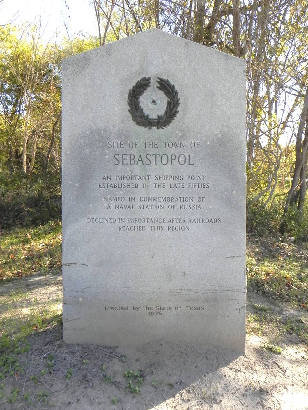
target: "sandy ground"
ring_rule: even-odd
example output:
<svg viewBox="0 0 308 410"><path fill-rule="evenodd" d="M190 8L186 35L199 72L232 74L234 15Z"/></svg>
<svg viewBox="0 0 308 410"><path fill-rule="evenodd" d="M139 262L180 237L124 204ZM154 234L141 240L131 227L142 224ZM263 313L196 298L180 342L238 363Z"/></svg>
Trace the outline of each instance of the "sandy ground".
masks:
<svg viewBox="0 0 308 410"><path fill-rule="evenodd" d="M282 348L281 354L275 354L263 348L268 341L268 335L247 334L246 354L238 358L227 352L218 352L213 350L199 351L187 346L165 344L157 342L138 351L129 350L125 351L110 347L77 345L65 345L62 340L61 325L35 334L28 338L31 349L19 357L25 372L3 379L0 386L3 392L0 404L0 409L113 409L138 410L149 409L156 410L175 409L179 410L208 409L308 409L308 349L293 335L285 335L280 344ZM56 313L61 311L61 277L52 275L26 278L0 285L0 318L3 322L15 324L33 314L33 309L48 309ZM293 311L286 307L255 294L248 294L248 311L257 303L269 307L282 318L297 315L302 317L302 312ZM130 379L134 387L135 379L123 376L126 371L139 371L141 383L139 393L131 393L128 384ZM11 404L7 398L14 389L18 389L18 398Z"/></svg>

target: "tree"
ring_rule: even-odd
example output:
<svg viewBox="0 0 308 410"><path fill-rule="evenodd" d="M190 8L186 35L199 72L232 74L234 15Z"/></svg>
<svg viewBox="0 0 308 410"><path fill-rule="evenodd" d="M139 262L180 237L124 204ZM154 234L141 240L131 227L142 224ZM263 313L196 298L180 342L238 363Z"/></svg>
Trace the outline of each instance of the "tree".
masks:
<svg viewBox="0 0 308 410"><path fill-rule="evenodd" d="M308 86L307 86L305 95L304 100L303 107L300 118L296 140L296 157L291 187L287 194L285 206L284 210L285 214L287 213L290 205L296 205L301 215L303 212L304 202L306 197L307 185L307 173L308 151Z"/></svg>
<svg viewBox="0 0 308 410"><path fill-rule="evenodd" d="M305 29L308 21L308 3L304 0L154 0L94 0L93 6L97 21L98 38L79 38L64 41L60 46L42 46L34 29L28 38L21 37L17 29L9 26L0 28L0 149L1 172L22 173L26 176L55 174L59 178L60 162L60 64L63 57L78 53L139 32L156 27L168 32L244 59L247 65L247 188L249 203L270 209L278 204L277 213L286 216L290 207L295 208L303 215L307 188L307 73L307 53L308 33ZM291 187L288 181L291 176Z"/></svg>
<svg viewBox="0 0 308 410"><path fill-rule="evenodd" d="M35 167L48 163L52 155L57 169L60 165L59 145L53 137L50 141L50 136L60 131L59 122L61 108L60 99L60 85L57 61L57 51L51 47L43 47L39 44L35 31L30 41L19 39L17 30L9 26L0 30L1 41L0 60L1 79L0 86L1 95L0 102L0 114L2 118L3 125L0 142L2 150L6 153L5 157L7 166L11 171L22 170L24 174L29 174L35 171ZM39 154L40 160L38 164L36 160Z"/></svg>

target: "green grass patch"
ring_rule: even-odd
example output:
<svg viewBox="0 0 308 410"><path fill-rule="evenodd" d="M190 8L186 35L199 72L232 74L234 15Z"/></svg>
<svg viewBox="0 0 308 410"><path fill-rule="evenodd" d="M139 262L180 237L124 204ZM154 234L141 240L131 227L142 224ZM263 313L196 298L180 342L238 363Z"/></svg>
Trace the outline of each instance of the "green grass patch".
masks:
<svg viewBox="0 0 308 410"><path fill-rule="evenodd" d="M269 307L264 305L258 304L253 304L253 307L255 311L260 312L270 312L272 309Z"/></svg>
<svg viewBox="0 0 308 410"><path fill-rule="evenodd" d="M282 320L281 322L282 330L287 334L294 334L298 337L300 341L304 343L308 346L308 323L304 320L301 318L292 317L288 317L288 318Z"/></svg>
<svg viewBox="0 0 308 410"><path fill-rule="evenodd" d="M53 272L56 273L61 271L61 223L58 221L52 221L44 225L30 228L15 228L11 230L3 232L1 236L0 257L0 280L4 280L23 277L40 272L41 273Z"/></svg>
<svg viewBox="0 0 308 410"><path fill-rule="evenodd" d="M25 299L20 301L20 306L16 302L10 306L9 302L7 305L7 310L2 313L0 308L0 336L5 335L12 336L17 339L26 337L32 334L47 330L56 326L62 323L62 304L57 300L48 301L44 304L44 300L37 302L33 302L32 307L31 305L32 299L26 294ZM1 302L5 303L5 298L0 298ZM27 304L31 307L26 308Z"/></svg>
<svg viewBox="0 0 308 410"><path fill-rule="evenodd" d="M263 312L255 311L255 312L247 314L246 323L246 328L247 332L261 336L267 336L271 338L276 338L281 333L280 320L279 316L271 312Z"/></svg>
<svg viewBox="0 0 308 410"><path fill-rule="evenodd" d="M248 248L247 265L247 277L248 289L259 292L274 299L288 302L297 307L308 309L308 252L305 244L298 245L291 243L282 243L274 240L270 243L263 243L259 241L255 247Z"/></svg>
<svg viewBox="0 0 308 410"><path fill-rule="evenodd" d="M18 377L18 375L24 371L19 361L19 356L23 353L27 352L30 348L29 344L22 339L17 340L6 335L5 335L0 338L0 380L4 379L8 376L13 376Z"/></svg>
<svg viewBox="0 0 308 410"><path fill-rule="evenodd" d="M282 341L290 335L294 335L298 338L298 342L305 343L308 347L308 324L300 317L291 316L287 317L282 316L270 310L265 311L259 310L253 305L254 309L254 313L247 313L246 326L247 333L254 334L260 336L265 336L274 344L278 340Z"/></svg>
<svg viewBox="0 0 308 410"><path fill-rule="evenodd" d="M28 351L30 347L26 338L30 335L41 332L59 325L62 321L62 300L59 286L59 282L48 279L48 277L40 276L30 280L27 287L17 280L13 282L3 283L3 288L0 295L0 379L5 379L8 377L13 377L18 378L23 372L23 366L20 362L20 356L24 353ZM30 231L29 236L24 229L15 230L4 234L4 239L1 241L2 249L1 257L5 259L3 249L5 249L7 255L14 251L16 255L23 254L24 248L28 246L42 248L42 242L47 243L57 242L60 248L60 238L56 237L60 235L60 225L50 223L45 226L36 228ZM3 269L9 269L9 267L22 262L17 259L9 257L8 263ZM12 392L9 399L13 402L17 399L16 393ZM14 275L7 271L5 278L12 278ZM14 267L12 271L14 274ZM27 274L32 273L28 271Z"/></svg>
<svg viewBox="0 0 308 410"><path fill-rule="evenodd" d="M264 343L263 348L266 350L270 351L272 353L277 354L281 354L282 350L283 349L279 346L271 344L265 344Z"/></svg>
<svg viewBox="0 0 308 410"><path fill-rule="evenodd" d="M0 380L8 376L17 376L24 371L19 361L19 356L24 353L29 351L30 347L26 340L26 337L39 331L43 331L51 327L58 325L62 320L62 315L58 314L57 315L40 318L40 320L29 320L22 326L16 329L16 332L12 334L3 334L0 339ZM46 366L49 371L53 370L54 362L53 358L48 356L46 362Z"/></svg>

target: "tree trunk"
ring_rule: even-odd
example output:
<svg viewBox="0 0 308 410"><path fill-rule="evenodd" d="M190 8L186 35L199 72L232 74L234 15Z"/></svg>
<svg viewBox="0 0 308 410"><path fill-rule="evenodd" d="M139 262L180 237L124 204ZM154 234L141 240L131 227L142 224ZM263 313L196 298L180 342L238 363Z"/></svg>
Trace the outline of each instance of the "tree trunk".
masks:
<svg viewBox="0 0 308 410"><path fill-rule="evenodd" d="M155 0L154 7L155 5L155 24L156 28L159 28L160 26L160 0Z"/></svg>
<svg viewBox="0 0 308 410"><path fill-rule="evenodd" d="M302 217L306 195L307 187L307 181L306 183L307 174L308 152L308 111L307 113L306 121L305 138L303 143L302 162L302 166L300 174L300 185L298 203L298 209L300 213L301 218Z"/></svg>
<svg viewBox="0 0 308 410"><path fill-rule="evenodd" d="M205 0L195 0L197 1L195 14L194 23L194 28L193 41L194 41L201 44L203 43L204 35L204 24L205 4Z"/></svg>
<svg viewBox="0 0 308 410"><path fill-rule="evenodd" d="M100 13L100 9L101 5L100 4L100 0L94 0L93 4L95 12L97 24L98 30L99 45L101 46L102 44L101 27Z"/></svg>
<svg viewBox="0 0 308 410"><path fill-rule="evenodd" d="M215 0L214 3L211 17L209 21L209 22L205 28L204 33L204 40L206 45L211 46L214 44L213 35L215 27L218 22L219 18L219 9L222 3L222 0Z"/></svg>
<svg viewBox="0 0 308 410"><path fill-rule="evenodd" d="M285 215L286 214L291 203L297 202L298 194L298 184L302 173L304 180L306 175L303 175L304 169L302 172L302 168L305 168L307 160L308 138L307 134L308 112L308 87L307 87L304 101L304 105L302 111L298 130L296 140L296 155L295 166L291 186L287 196L284 211ZM306 135L304 141L302 141L302 137L305 127L306 123Z"/></svg>
<svg viewBox="0 0 308 410"><path fill-rule="evenodd" d="M255 37L257 51L256 52L256 56L252 73L254 79L253 84L252 105L250 110L251 114L249 120L248 128L249 132L248 136L247 153L247 161L249 168L252 168L255 148L257 138L256 131L256 124L259 99L259 94L260 90L263 71L262 67L262 63L264 59L264 54L266 39L266 30L269 11L270 4L268 0L263 0L260 5L262 7L258 14L258 22Z"/></svg>
<svg viewBox="0 0 308 410"><path fill-rule="evenodd" d="M185 34L183 37L187 39L191 39L192 25L193 27L192 20L192 12L193 0L190 0L189 5L189 7L187 12L186 21L187 19L186 26Z"/></svg>
<svg viewBox="0 0 308 410"><path fill-rule="evenodd" d="M33 140L31 154L31 158L29 168L29 174L31 174L34 168L35 163L35 159L37 150L37 145L38 135L34 130L33 135Z"/></svg>
<svg viewBox="0 0 308 410"><path fill-rule="evenodd" d="M238 57L240 57L241 53L240 38L240 13L239 8L240 4L240 0L232 0L233 8L233 22L232 35L233 41L234 55Z"/></svg>
<svg viewBox="0 0 308 410"><path fill-rule="evenodd" d="M47 174L49 162L51 154L55 140L57 127L58 124L60 119L60 115L59 115L53 124L52 129L52 133L50 142L46 158L45 167L45 171Z"/></svg>
<svg viewBox="0 0 308 410"><path fill-rule="evenodd" d="M29 137L28 136L27 127L25 127L25 129L23 137L23 143L22 160L22 168L24 173L27 174L27 146Z"/></svg>

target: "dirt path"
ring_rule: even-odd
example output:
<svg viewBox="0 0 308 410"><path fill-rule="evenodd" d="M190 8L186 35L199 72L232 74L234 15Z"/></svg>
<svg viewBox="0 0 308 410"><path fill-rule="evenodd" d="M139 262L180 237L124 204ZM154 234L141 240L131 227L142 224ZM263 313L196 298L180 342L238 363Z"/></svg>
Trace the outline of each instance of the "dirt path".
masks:
<svg viewBox="0 0 308 410"><path fill-rule="evenodd" d="M31 350L18 355L18 361L23 369L4 375L0 385L0 409L7 409L91 409L159 410L168 409L186 410L199 409L308 409L308 373L307 350L290 324L301 326L307 319L304 313L253 294L248 295L248 331L245 356L233 358L228 354L219 354L215 351L200 352L186 346L155 343L145 346L142 351L122 351L108 347L67 345L62 342L61 326L53 323L52 318L60 313L62 293L60 276L49 275L22 279L0 286L0 313L1 329L18 329L22 322L29 323L38 316L49 319L51 324L47 330L33 329L36 333L27 337Z"/></svg>

